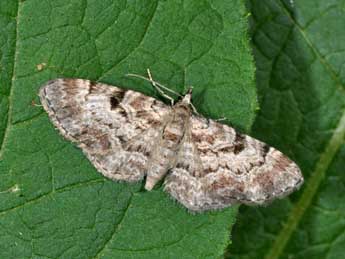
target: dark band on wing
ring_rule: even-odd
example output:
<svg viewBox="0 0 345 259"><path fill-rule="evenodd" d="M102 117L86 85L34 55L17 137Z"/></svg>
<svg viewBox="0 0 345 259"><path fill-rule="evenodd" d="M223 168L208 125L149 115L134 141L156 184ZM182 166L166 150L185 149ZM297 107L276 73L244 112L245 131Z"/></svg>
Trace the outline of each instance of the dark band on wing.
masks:
<svg viewBox="0 0 345 259"><path fill-rule="evenodd" d="M262 150L262 155L264 159L265 162L266 160L266 158L270 150L270 146L265 143L263 143Z"/></svg>
<svg viewBox="0 0 345 259"><path fill-rule="evenodd" d="M94 81L89 81L89 94L90 94L95 90L98 83Z"/></svg>
<svg viewBox="0 0 345 259"><path fill-rule="evenodd" d="M270 149L270 146L265 143L264 143L262 147L264 157L265 156L266 156Z"/></svg>
<svg viewBox="0 0 345 259"><path fill-rule="evenodd" d="M118 105L120 102L115 96L111 96L110 99L111 110L112 110L116 109Z"/></svg>
<svg viewBox="0 0 345 259"><path fill-rule="evenodd" d="M244 151L245 145L245 136L244 136L241 134L237 132L236 133L234 145L234 150L232 151L236 154L240 153L243 149Z"/></svg>

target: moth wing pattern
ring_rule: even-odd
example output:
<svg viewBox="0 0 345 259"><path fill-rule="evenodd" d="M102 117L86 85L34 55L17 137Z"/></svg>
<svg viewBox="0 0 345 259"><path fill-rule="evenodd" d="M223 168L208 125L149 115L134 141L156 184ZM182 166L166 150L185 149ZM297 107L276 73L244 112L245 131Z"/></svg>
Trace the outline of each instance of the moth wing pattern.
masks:
<svg viewBox="0 0 345 259"><path fill-rule="evenodd" d="M189 132L184 139L175 166L165 180L165 190L190 210L199 212L212 209L220 209L236 203L255 205L265 204L276 198L282 198L297 189L303 182L303 177L297 165L279 151L258 140L246 135L236 132L232 127L197 116L191 115Z"/></svg>
<svg viewBox="0 0 345 259"><path fill-rule="evenodd" d="M141 180L145 174L148 158L155 141L161 133L161 129L165 116L172 108L155 99L135 91L127 90L104 84L82 79L56 79L46 83L40 90L39 95L43 106L55 126L65 138L74 142L80 147L95 167L105 176L113 180L136 181Z"/></svg>
<svg viewBox="0 0 345 259"><path fill-rule="evenodd" d="M83 79L55 79L42 86L39 92L41 103L55 126L65 138L77 144L96 168L100 172L107 178L131 182L140 180L147 175L145 189L150 190L165 175L165 190L191 211L199 212L208 210L224 208L236 203L253 204L265 204L276 198L284 197L300 187L303 182L303 177L297 165L279 151L258 140L238 132L232 127L192 114L190 101L192 92L187 93L179 103L173 106L168 106L157 100L141 93ZM166 175L169 168L170 172Z"/></svg>

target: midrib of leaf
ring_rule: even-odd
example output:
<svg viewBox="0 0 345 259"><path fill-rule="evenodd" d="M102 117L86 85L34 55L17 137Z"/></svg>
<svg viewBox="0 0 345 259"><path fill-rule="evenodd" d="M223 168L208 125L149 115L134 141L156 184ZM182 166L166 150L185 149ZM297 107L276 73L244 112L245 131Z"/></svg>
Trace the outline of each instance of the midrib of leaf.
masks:
<svg viewBox="0 0 345 259"><path fill-rule="evenodd" d="M336 74L336 73L329 64L323 57L319 52L313 45L313 44L306 34L303 29L295 20L290 14L288 10L287 10L281 2L279 2L279 6L280 6L282 10L294 25L299 31L309 47L310 47L320 61L325 67L329 72L330 75L334 81L335 81L338 88L341 92L344 92L344 88L339 78Z"/></svg>
<svg viewBox="0 0 345 259"><path fill-rule="evenodd" d="M94 257L95 258L101 258L103 252L107 249L110 242L113 239L117 232L121 224L125 218L130 207L133 197L134 194L132 192L132 195L128 201L127 207L126 207L125 211L124 211L122 216L118 223L114 227L113 233L111 234L109 239L105 242L104 246L100 248L100 249L96 254Z"/></svg>
<svg viewBox="0 0 345 259"><path fill-rule="evenodd" d="M140 38L139 42L137 44L127 55L122 58L109 68L105 71L102 74L97 80L98 81L107 76L114 68L120 64L125 60L134 52L140 47L151 25L158 8L159 4L159 1L156 1L156 4L154 10L153 10L145 29L143 33Z"/></svg>
<svg viewBox="0 0 345 259"><path fill-rule="evenodd" d="M265 256L266 259L275 259L280 258L291 237L302 218L305 212L310 206L317 191L326 173L329 166L337 152L343 143L345 135L345 109L333 134L324 151L321 155L310 178L307 180L306 187L303 192L301 197L292 210L285 225L278 234L271 248ZM344 89L338 77L332 68L313 45L303 30L286 9L281 2L278 3L287 16L300 32L306 42L313 51L332 77L340 91L344 93Z"/></svg>
<svg viewBox="0 0 345 259"><path fill-rule="evenodd" d="M62 193L68 191L72 189L77 188L84 186L88 186L88 185L101 183L105 181L104 179L94 179L92 180L83 182L79 182L74 184L69 185L65 187L55 190L32 199L13 207L9 208L5 210L0 211L0 216L1 216L24 207L25 206L36 203L56 193Z"/></svg>
<svg viewBox="0 0 345 259"><path fill-rule="evenodd" d="M317 163L314 171L311 176L306 183L306 187L300 199L296 204L292 210L286 223L278 235L272 247L267 254L265 258L270 259L279 258L283 252L291 236L295 230L298 224L302 218L305 212L309 207L321 183L324 178L328 168L333 158L343 143L343 140L345 136L345 111L344 111L341 118L338 126L335 130L325 150L321 155Z"/></svg>
<svg viewBox="0 0 345 259"><path fill-rule="evenodd" d="M12 69L11 86L9 95L7 96L8 100L8 109L7 113L8 115L5 130L2 141L1 140L0 151L0 160L2 159L5 147L5 145L9 130L10 130L10 126L12 117L12 107L13 101L12 103L13 87L13 83L15 79L15 75L16 63L18 52L17 53L18 47L18 36L19 16L20 6L21 2L19 0L17 6L16 22L15 35L16 33L15 42L15 49L13 57L14 59Z"/></svg>

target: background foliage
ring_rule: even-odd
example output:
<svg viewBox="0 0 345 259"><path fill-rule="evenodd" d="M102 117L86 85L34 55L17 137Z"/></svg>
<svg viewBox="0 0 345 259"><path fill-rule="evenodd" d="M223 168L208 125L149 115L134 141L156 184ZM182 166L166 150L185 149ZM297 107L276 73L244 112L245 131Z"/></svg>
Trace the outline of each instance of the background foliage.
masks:
<svg viewBox="0 0 345 259"><path fill-rule="evenodd" d="M324 1L301 0L297 2L268 0L246 2L238 0L194 1L55 0L43 1L38 0L14 1L0 0L0 258L7 258L201 258L217 258L222 256L227 246L226 258L339 258L344 254L345 240L344 232L345 154L344 138L345 130L345 75L343 43L345 39L345 1L338 0ZM252 135L278 148L295 160L301 167L307 181L301 190L288 199L277 201L265 208L240 207L230 246L229 235L237 213L237 207L193 216L169 198L160 187L151 192L142 191L142 184L131 185L109 181L100 176L78 149L62 139L52 126L42 108L32 104L38 102L37 91L45 81L58 77L82 77L137 90L160 98L146 82L125 78L126 73L144 74L149 67L157 80L182 94L189 85L194 85L194 103L199 111L207 117L215 118L226 117L238 129L248 132L255 118L255 111L260 107L251 131ZM255 99L254 68L248 36L251 38L256 67L256 81L259 103ZM249 11L250 35L246 34Z"/></svg>
<svg viewBox="0 0 345 259"><path fill-rule="evenodd" d="M248 1L248 7L251 12L251 35L257 69L256 76L259 93L260 109L252 130L253 135L281 149L299 164L306 179L304 187L290 198L275 202L266 208L254 208L242 207L233 234L233 243L228 254L229 258L343 258L345 251L345 147L344 143L345 125L345 54L344 50L345 30L345 1L314 1L310 0L294 1L254 1Z"/></svg>

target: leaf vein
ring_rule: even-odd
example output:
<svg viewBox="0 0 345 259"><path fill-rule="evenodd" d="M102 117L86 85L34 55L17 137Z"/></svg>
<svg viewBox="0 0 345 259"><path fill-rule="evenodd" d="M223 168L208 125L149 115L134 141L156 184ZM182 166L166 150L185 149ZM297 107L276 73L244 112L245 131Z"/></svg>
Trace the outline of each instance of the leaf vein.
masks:
<svg viewBox="0 0 345 259"><path fill-rule="evenodd" d="M313 44L303 29L300 24L298 24L285 7L280 1L279 4L282 10L294 25L298 30L305 41L310 48L315 54L317 56L321 63L326 69L336 84L336 85L340 91L344 93L345 91L344 85L341 82L341 80L336 73L333 68L324 58L324 57Z"/></svg>
<svg viewBox="0 0 345 259"><path fill-rule="evenodd" d="M309 208L317 191L325 176L328 168L332 160L339 149L344 142L345 132L345 110L344 110L340 120L337 127L334 132L324 151L321 155L317 163L314 171L308 181L300 199L296 204L292 210L290 214L286 223L279 233L274 242L273 245L265 257L267 259L280 258L293 233L304 215L305 211Z"/></svg>
<svg viewBox="0 0 345 259"><path fill-rule="evenodd" d="M110 242L113 238L117 232L119 228L119 227L125 218L126 216L132 201L133 195L133 193L132 193L130 198L129 198L127 206L124 211L122 215L122 216L119 221L114 228L113 233L111 234L109 239L105 242L104 246L97 251L95 256L93 257L96 258L101 258L101 254L106 250Z"/></svg>
<svg viewBox="0 0 345 259"><path fill-rule="evenodd" d="M1 216L12 211L19 209L27 205L34 203L43 199L55 193L59 193L70 190L71 189L80 187L86 185L84 186L91 184L102 183L106 181L103 179L93 179L88 181L83 182L79 182L74 184L68 185L62 188L58 189L54 190L56 191L51 191L43 194L39 196L25 202L16 206L0 211L0 216Z"/></svg>
<svg viewBox="0 0 345 259"><path fill-rule="evenodd" d="M118 61L112 66L108 69L104 71L102 76L99 77L97 81L104 77L113 69L118 65L125 60L133 53L139 48L144 40L145 36L147 33L155 15L158 7L158 1L156 1L156 5L150 17L143 33L140 40L138 42L136 47L135 47L126 55Z"/></svg>
<svg viewBox="0 0 345 259"><path fill-rule="evenodd" d="M11 98L13 94L13 84L15 77L15 68L18 52L18 32L19 20L20 4L20 0L17 5L16 25L15 34L15 49L13 57L14 58L13 63L12 70L11 87L10 92L8 97L8 106L7 115L8 115L6 123L4 127L5 131L3 137L0 141L1 142L0 147L0 159L1 161L4 151L4 149L7 137L9 132L10 124L12 118L11 113L12 115L12 103Z"/></svg>

